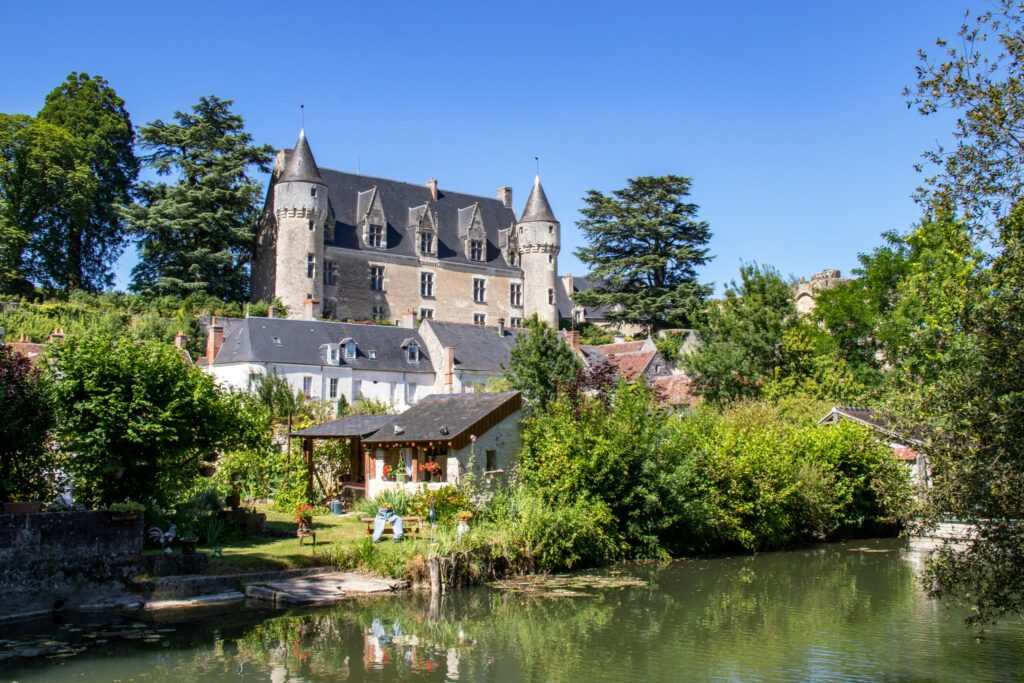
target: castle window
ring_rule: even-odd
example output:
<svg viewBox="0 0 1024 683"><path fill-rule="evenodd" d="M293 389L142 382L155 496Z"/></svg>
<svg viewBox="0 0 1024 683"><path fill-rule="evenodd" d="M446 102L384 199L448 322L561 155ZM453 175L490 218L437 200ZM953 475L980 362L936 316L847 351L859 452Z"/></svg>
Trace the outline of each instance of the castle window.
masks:
<svg viewBox="0 0 1024 683"><path fill-rule="evenodd" d="M522 307L522 285L518 283L512 283L510 286L510 305L514 307Z"/></svg>
<svg viewBox="0 0 1024 683"><path fill-rule="evenodd" d="M370 266L370 289L376 291L383 291L384 287L384 266Z"/></svg>
<svg viewBox="0 0 1024 683"><path fill-rule="evenodd" d="M473 320L474 325L486 325L486 315L482 313L474 313Z"/></svg>
<svg viewBox="0 0 1024 683"><path fill-rule="evenodd" d="M552 306L555 302L555 296L554 289L549 287L548 292L548 304Z"/></svg>
<svg viewBox="0 0 1024 683"><path fill-rule="evenodd" d="M315 230L315 224L314 220L310 219L308 221L308 230L312 232L313 231Z"/></svg>
<svg viewBox="0 0 1024 683"><path fill-rule="evenodd" d="M483 240L470 240L470 260L477 261L483 261Z"/></svg>
<svg viewBox="0 0 1024 683"><path fill-rule="evenodd" d="M384 245L384 226L372 224L369 226L368 239L368 246L375 248L382 248Z"/></svg>
<svg viewBox="0 0 1024 683"><path fill-rule="evenodd" d="M311 197L316 197L317 195L317 188L315 187L311 187Z"/></svg>
<svg viewBox="0 0 1024 683"><path fill-rule="evenodd" d="M337 267L337 263L333 261L325 261L324 278L324 284L327 285L332 286L336 284Z"/></svg>
<svg viewBox="0 0 1024 683"><path fill-rule="evenodd" d="M372 318L377 321L385 319L387 315L386 307L378 305L372 308Z"/></svg>
<svg viewBox="0 0 1024 683"><path fill-rule="evenodd" d="M549 234L553 234L553 225L549 225Z"/></svg>
<svg viewBox="0 0 1024 683"><path fill-rule="evenodd" d="M473 280L473 301L477 303L486 303L486 283L485 279L475 278Z"/></svg>
<svg viewBox="0 0 1024 683"><path fill-rule="evenodd" d="M522 318L518 317L510 317L510 327L522 327Z"/></svg>
<svg viewBox="0 0 1024 683"><path fill-rule="evenodd" d="M429 319L433 319L434 315L434 310L429 308L420 308L420 318L424 320Z"/></svg>
<svg viewBox="0 0 1024 683"><path fill-rule="evenodd" d="M548 256L548 260L549 264L553 263L554 258L553 254L549 254Z"/></svg>
<svg viewBox="0 0 1024 683"><path fill-rule="evenodd" d="M315 255L310 252L307 256L307 277L311 279L315 277Z"/></svg>
<svg viewBox="0 0 1024 683"><path fill-rule="evenodd" d="M419 237L420 237L419 242L420 253L423 255L432 255L434 252L434 233L427 231L421 231Z"/></svg>
<svg viewBox="0 0 1024 683"><path fill-rule="evenodd" d="M434 274L430 272L421 272L420 283L420 292L422 297L429 298L433 298L434 294Z"/></svg>

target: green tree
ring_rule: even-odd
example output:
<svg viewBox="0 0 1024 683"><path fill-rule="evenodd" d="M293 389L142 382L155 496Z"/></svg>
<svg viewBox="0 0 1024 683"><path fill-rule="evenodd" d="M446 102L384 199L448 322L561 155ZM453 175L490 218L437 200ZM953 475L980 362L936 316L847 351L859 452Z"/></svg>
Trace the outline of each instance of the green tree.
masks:
<svg viewBox="0 0 1024 683"><path fill-rule="evenodd" d="M775 269L746 263L740 268L741 283L732 282L727 288L724 299L708 302L695 316L695 327L703 344L696 352L685 357L682 361L700 394L707 399L716 402L758 397L765 382L772 378L783 361L783 334L787 324L796 317L795 304L789 288Z"/></svg>
<svg viewBox="0 0 1024 683"><path fill-rule="evenodd" d="M52 405L48 385L38 368L34 368L29 359L18 353L10 345L0 344L0 502L6 502L17 496L24 499L50 501L54 492L52 476L57 461L48 443L52 419Z"/></svg>
<svg viewBox="0 0 1024 683"><path fill-rule="evenodd" d="M247 298L254 229L263 187L250 175L250 171L268 171L273 150L269 146L253 144L251 135L245 132L243 118L231 112L232 101L207 95L192 106L192 113L176 111L173 124L158 119L140 130L141 145L152 152L143 160L161 176L177 175L176 183L144 182L137 189L139 203L127 212L131 228L141 236L139 245L140 261L134 269L131 287L134 291L184 295L201 292L226 300L240 301Z"/></svg>
<svg viewBox="0 0 1024 683"><path fill-rule="evenodd" d="M56 349L52 375L56 410L56 436L62 450L69 455L68 464L79 500L91 505L106 505L127 499L140 501L157 510L167 510L190 491L206 465L214 461L220 449L240 446L248 431L234 398L218 390L212 377L186 361L174 347L160 342L139 342L127 336L96 336L70 337Z"/></svg>
<svg viewBox="0 0 1024 683"><path fill-rule="evenodd" d="M584 198L583 219L578 223L588 244L575 253L590 270L590 274L600 285L574 295L576 303L586 306L607 306L611 320L645 325L651 331L668 327L687 327L686 313L711 292L710 287L697 283L697 268L711 261L706 246L712 236L707 222L697 220L698 206L687 201L692 181L685 177L669 175L658 177L644 176L629 180L628 188L613 191L610 196L591 189Z"/></svg>
<svg viewBox="0 0 1024 683"><path fill-rule="evenodd" d="M575 380L581 364L569 346L561 341L556 331L545 324L534 314L525 323L526 332L518 336L511 351L508 366L502 366L504 375L513 389L522 391L528 406L542 408L553 398L560 384L567 384Z"/></svg>
<svg viewBox="0 0 1024 683"><path fill-rule="evenodd" d="M53 196L54 207L50 216L33 235L33 279L47 287L67 291L78 289L100 290L112 282L111 264L120 256L126 240L120 208L130 201L129 192L140 170L134 152L134 131L123 101L102 77L72 72L63 84L49 94L38 118L63 130L74 140L77 153L75 172L87 174L89 181L76 183L77 191L70 194Z"/></svg>
<svg viewBox="0 0 1024 683"><path fill-rule="evenodd" d="M953 148L932 150L925 157L938 168L919 193L931 213L961 220L940 221L941 228L922 236L931 244L938 273L921 268L904 285L901 317L915 336L905 346L907 366L898 375L899 407L906 429L915 428L932 463L933 486L928 492L927 520L933 524L952 514L974 525L978 536L943 548L928 562L925 579L934 595L961 600L973 608L972 621L984 622L1024 611L1024 528L1019 521L1024 517L1024 347L1024 248L1024 141L1024 6L1013 0L1001 0L993 11L965 20L954 43L938 40L943 57L935 61L922 51L916 86L907 90L909 103L926 116L947 108L956 116ZM945 254L940 245L954 245Z"/></svg>

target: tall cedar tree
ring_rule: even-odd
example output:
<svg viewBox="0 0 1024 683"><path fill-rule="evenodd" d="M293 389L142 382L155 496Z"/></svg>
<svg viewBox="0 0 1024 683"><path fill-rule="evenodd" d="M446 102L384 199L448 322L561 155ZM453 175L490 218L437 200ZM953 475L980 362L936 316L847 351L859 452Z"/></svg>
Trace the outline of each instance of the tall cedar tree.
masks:
<svg viewBox="0 0 1024 683"><path fill-rule="evenodd" d="M130 202L130 190L138 174L138 162L134 154L134 130L123 102L103 78L72 72L61 86L50 92L38 117L0 115L0 245L4 246L0 258L0 285L7 291L24 290L30 280L52 291L101 290L112 282L111 264L121 255L126 239L120 207Z"/></svg>
<svg viewBox="0 0 1024 683"><path fill-rule="evenodd" d="M922 438L922 449L931 460L934 485L927 492L927 518L934 524L952 516L972 523L978 536L944 547L927 562L926 582L934 595L962 600L971 606L973 621L991 621L1008 614L1024 614L1024 468L1024 290L1024 64L1024 7L1016 0L1001 0L993 10L963 23L955 41L937 40L941 58L933 62L923 50L915 87L907 91L909 104L927 116L945 107L955 112L954 147L950 150L937 149L925 155L939 169L920 193L931 205L966 220L974 246L987 256L982 271L970 256L960 265L945 257L938 261L949 265L938 285L926 286L934 276L925 269L911 277L906 290L910 311L918 301L924 314L914 332L924 339L916 365L926 371L904 383L903 421Z"/></svg>
<svg viewBox="0 0 1024 683"><path fill-rule="evenodd" d="M510 355L508 367L502 366L505 377L513 388L522 391L530 410L544 408L554 397L560 385L568 385L575 381L581 365L571 348L560 339L557 332L542 322L536 314L525 320L526 333L518 335Z"/></svg>
<svg viewBox="0 0 1024 683"><path fill-rule="evenodd" d="M133 270L132 291L182 295L204 293L226 300L238 301L247 298L254 226L259 212L261 185L249 175L250 171L269 171L273 149L265 145L254 145L251 136L244 131L244 118L231 112L232 101L210 96L201 98L190 113L177 111L171 124L158 119L140 130L141 145L152 152L143 160L161 176L178 175L175 184L144 182L138 187L138 203L128 213L131 226L141 237L139 247L140 261Z"/></svg>
<svg viewBox="0 0 1024 683"><path fill-rule="evenodd" d="M669 175L658 177L644 176L629 180L627 188L613 191L610 197L591 189L584 198L583 219L576 224L583 230L587 245L575 251L599 285L575 296L576 303L585 306L607 306L610 318L617 321L640 324L651 330L688 325L687 312L710 294L711 287L697 283L697 268L711 261L706 246L712 236L708 223L696 219L699 206L686 201L692 182L690 178Z"/></svg>

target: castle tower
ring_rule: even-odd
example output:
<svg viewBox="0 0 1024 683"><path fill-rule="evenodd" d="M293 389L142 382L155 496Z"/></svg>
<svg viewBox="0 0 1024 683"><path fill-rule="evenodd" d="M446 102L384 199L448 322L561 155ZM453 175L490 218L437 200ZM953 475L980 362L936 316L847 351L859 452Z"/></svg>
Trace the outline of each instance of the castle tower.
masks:
<svg viewBox="0 0 1024 683"><path fill-rule="evenodd" d="M542 186L538 175L516 228L521 267L523 271L524 313L528 318L536 313L541 320L556 329L559 325L556 300L557 258L560 248L560 225L553 213Z"/></svg>
<svg viewBox="0 0 1024 683"><path fill-rule="evenodd" d="M275 294L287 308L289 318L319 318L323 289L324 245L324 231L329 211L328 192L312 154L303 129L293 150L287 160L284 171L274 187L273 206L277 225L275 283ZM312 305L306 305L311 298Z"/></svg>

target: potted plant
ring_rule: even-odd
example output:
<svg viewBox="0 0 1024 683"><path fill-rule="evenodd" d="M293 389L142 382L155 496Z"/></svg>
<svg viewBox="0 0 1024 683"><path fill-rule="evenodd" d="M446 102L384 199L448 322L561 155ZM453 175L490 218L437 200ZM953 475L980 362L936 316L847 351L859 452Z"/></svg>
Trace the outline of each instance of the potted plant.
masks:
<svg viewBox="0 0 1024 683"><path fill-rule="evenodd" d="M432 481L436 477L440 477L441 473L441 465L436 461L428 461L419 465L419 471L424 475L423 477L424 481Z"/></svg>
<svg viewBox="0 0 1024 683"><path fill-rule="evenodd" d="M394 481L396 478L396 468L389 464L384 464L382 472L382 479L386 481Z"/></svg>
<svg viewBox="0 0 1024 683"><path fill-rule="evenodd" d="M115 520L129 520L135 518L146 509L143 504L129 500L111 504L108 508L111 514L111 518Z"/></svg>

